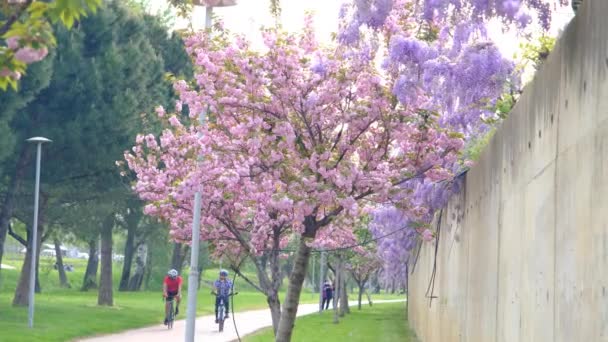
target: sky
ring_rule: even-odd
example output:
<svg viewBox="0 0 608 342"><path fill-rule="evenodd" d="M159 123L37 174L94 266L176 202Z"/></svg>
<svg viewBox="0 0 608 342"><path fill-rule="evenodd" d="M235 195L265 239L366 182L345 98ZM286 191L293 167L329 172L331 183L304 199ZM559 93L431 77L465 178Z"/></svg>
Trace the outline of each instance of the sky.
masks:
<svg viewBox="0 0 608 342"><path fill-rule="evenodd" d="M336 32L338 27L338 16L339 8L344 0L281 0L282 9L281 22L284 29L293 32L299 31L303 27L305 11L314 11L315 29L320 40L328 42L332 32ZM274 26L274 20L270 13L269 0L240 0L236 6L228 7L214 7L214 15L220 16L224 22L226 28L233 32L244 34L255 43L261 44L261 36L258 29L262 26ZM195 28L203 28L205 23L205 9L197 6L192 16L192 23ZM166 2L162 0L149 0L155 8L166 6ZM178 21L176 26L180 28L186 27L188 23L183 21Z"/></svg>
<svg viewBox="0 0 608 342"><path fill-rule="evenodd" d="M311 11L315 14L314 18L315 28L319 39L323 42L329 42L331 38L331 33L337 31L339 6L346 0L281 0L282 11L281 22L284 29L294 32L300 30L303 26L305 11ZM222 17L226 28L231 31L244 34L256 45L261 45L261 37L258 29L262 26L272 26L274 22L269 10L269 0L239 0L237 6L214 8L214 14ZM514 32L504 33L501 24L497 22L490 24L489 30L490 34L505 56L511 58L518 49L520 41ZM573 15L572 10L568 7L554 12L552 26L550 34L555 35L570 21ZM205 9L200 7L195 9L192 18L192 25L196 28L203 28L205 23ZM165 0L150 0L152 10L166 6ZM189 22L182 20L175 23L178 28L187 27Z"/></svg>

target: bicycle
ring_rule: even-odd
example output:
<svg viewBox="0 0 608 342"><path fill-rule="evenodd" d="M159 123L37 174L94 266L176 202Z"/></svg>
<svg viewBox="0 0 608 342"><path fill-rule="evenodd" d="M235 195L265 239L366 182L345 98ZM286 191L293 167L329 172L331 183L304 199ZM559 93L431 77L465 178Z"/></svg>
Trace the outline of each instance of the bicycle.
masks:
<svg viewBox="0 0 608 342"><path fill-rule="evenodd" d="M170 331L171 330L173 326L175 315L174 306L173 304L175 300L175 297L170 297L170 299L168 298L163 297L164 302L168 303L169 308L169 312L168 316L166 316L167 323L167 327ZM166 306L167 304L165 305L165 309L166 311Z"/></svg>
<svg viewBox="0 0 608 342"><path fill-rule="evenodd" d="M224 302L224 298L222 295L220 298L220 302L218 306L217 323L219 326L219 332L223 332L225 319L225 308L226 306ZM238 292L230 294L227 296L230 297L238 294ZM218 297L218 295L214 292L210 293L215 296Z"/></svg>

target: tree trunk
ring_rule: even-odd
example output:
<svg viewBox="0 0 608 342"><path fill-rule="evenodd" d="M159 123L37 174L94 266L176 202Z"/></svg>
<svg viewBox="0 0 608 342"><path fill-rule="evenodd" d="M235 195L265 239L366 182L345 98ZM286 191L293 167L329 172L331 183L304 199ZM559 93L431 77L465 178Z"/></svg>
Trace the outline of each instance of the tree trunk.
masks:
<svg viewBox="0 0 608 342"><path fill-rule="evenodd" d="M273 329L274 335L276 336L279 326L281 315L281 309L280 300L277 294L273 295L267 296L267 302L269 306L271 313Z"/></svg>
<svg viewBox="0 0 608 342"><path fill-rule="evenodd" d="M335 279L334 277L335 289L333 295L332 305L333 307L334 312L333 321L334 325L339 323L339 310L338 306L339 302L339 296L341 292L340 286L341 280L341 273L339 272L340 266L340 262L342 261L339 261L334 271Z"/></svg>
<svg viewBox="0 0 608 342"><path fill-rule="evenodd" d="M81 290L82 291L87 291L90 289L97 289L97 273L99 261L98 254L98 242L97 238L88 241L89 247L89 256Z"/></svg>
<svg viewBox="0 0 608 342"><path fill-rule="evenodd" d="M279 291L283 281L283 276L281 271L279 254L281 235L281 228L276 226L273 229L272 251L269 257L271 277L271 290L270 299L276 304L269 304L271 311L273 323L273 329L275 338L277 335L281 318L281 308L279 296ZM308 259L305 264L308 265ZM306 270L304 270L304 275L306 274Z"/></svg>
<svg viewBox="0 0 608 342"><path fill-rule="evenodd" d="M180 275L182 272L187 250L187 246L185 246L180 243L175 242L174 245L171 263L171 268L177 270Z"/></svg>
<svg viewBox="0 0 608 342"><path fill-rule="evenodd" d="M341 261L339 266L340 282L340 293L338 298L336 299L340 301L339 309L340 307L339 313L340 317L344 317L344 316L348 311L348 302L346 294L347 289L346 288L346 276L344 270L344 263L345 262Z"/></svg>
<svg viewBox="0 0 608 342"><path fill-rule="evenodd" d="M128 287L129 291L139 291L144 281L144 277L146 273L146 263L148 259L148 253L146 244L142 242L137 248L137 254L135 262L136 268L134 273L132 277L129 282Z"/></svg>
<svg viewBox="0 0 608 342"><path fill-rule="evenodd" d="M346 314L350 314L351 312L349 304L348 293L347 289L348 279L348 275L345 268L346 266L344 263L342 272L344 277L343 278L343 289L342 298L344 305L344 311Z"/></svg>
<svg viewBox="0 0 608 342"><path fill-rule="evenodd" d="M364 290L364 287L359 284L358 304L358 310L361 310L362 306L362 298Z"/></svg>
<svg viewBox="0 0 608 342"><path fill-rule="evenodd" d="M146 258L144 270L144 279L143 281L144 289L147 290L149 289L149 283L151 278L152 268L150 253L146 254Z"/></svg>
<svg viewBox="0 0 608 342"><path fill-rule="evenodd" d="M286 297L282 311L276 338L276 342L290 342L292 334L298 307L303 282L306 275L307 267L311 252L311 248L307 245L302 237L297 249L294 261L294 266L289 278L289 283Z"/></svg>
<svg viewBox="0 0 608 342"><path fill-rule="evenodd" d="M29 284L31 267L32 249L32 235L28 231L27 239L28 245L26 253L18 284L14 295L13 302L13 306L27 306L29 303ZM37 256L40 252L40 247L42 239L42 229L40 229L37 235ZM39 228L43 228L42 227L39 223ZM32 228L30 225L30 231ZM35 276L38 276L37 272Z"/></svg>
<svg viewBox="0 0 608 342"><path fill-rule="evenodd" d="M28 298L29 290L29 279L31 267L31 259L32 255L30 246L28 246L24 260L16 290L14 295L13 302L12 301L13 306L27 306L29 302L29 296Z"/></svg>
<svg viewBox="0 0 608 342"><path fill-rule="evenodd" d="M37 249L35 269L35 293L41 293L41 289L39 276L40 264L40 251L42 250L41 245L47 241L49 234L44 234L44 217L46 206L46 202L45 197L41 196L42 200L41 203L45 206L42 206L40 210L39 232L41 236L40 242L37 245Z"/></svg>
<svg viewBox="0 0 608 342"><path fill-rule="evenodd" d="M110 215L103 221L101 232L101 266L100 283L98 295L98 305L113 306L112 272L112 231L114 223L114 215Z"/></svg>
<svg viewBox="0 0 608 342"><path fill-rule="evenodd" d="M200 290L201 284L202 283L203 269L202 265L199 264L198 267L198 274L197 285L197 289Z"/></svg>
<svg viewBox="0 0 608 342"><path fill-rule="evenodd" d="M21 182L25 175L27 165L30 158L32 149L28 145L30 144L24 144L19 154L14 173L12 177L0 211L0 263L2 262L4 247L8 230L8 225L13 212L15 201L15 196L19 189L21 184Z"/></svg>
<svg viewBox="0 0 608 342"><path fill-rule="evenodd" d="M41 288L39 278L39 253L36 262L35 277L35 293L41 293ZM39 252L41 250L38 250L38 254Z"/></svg>
<svg viewBox="0 0 608 342"><path fill-rule="evenodd" d="M374 273L373 278L373 289L372 293L375 294L381 293L380 292L380 288L379 275L380 271L378 271Z"/></svg>
<svg viewBox="0 0 608 342"><path fill-rule="evenodd" d="M280 227L273 227L272 247L271 251L260 256L256 256L250 253L248 257L255 264L258 281L260 285L259 290L265 293L267 301L271 314L274 335L276 336L278 331L281 317L281 305L278 293L281 285L281 277L282 277L279 259L280 239ZM267 269L268 264L270 267L270 277L268 276ZM241 243L244 244L244 240L240 239Z"/></svg>
<svg viewBox="0 0 608 342"><path fill-rule="evenodd" d="M127 239L125 244L123 269L119 286L119 291L129 291L129 281L131 274L131 267L135 250L134 242L135 236L135 227L129 225L127 231Z"/></svg>
<svg viewBox="0 0 608 342"><path fill-rule="evenodd" d="M55 237L54 242L56 257L56 264L59 276L60 283L60 287L69 288L71 288L66 275L63 262L63 256L61 252L61 247L60 249L61 244L59 240Z"/></svg>

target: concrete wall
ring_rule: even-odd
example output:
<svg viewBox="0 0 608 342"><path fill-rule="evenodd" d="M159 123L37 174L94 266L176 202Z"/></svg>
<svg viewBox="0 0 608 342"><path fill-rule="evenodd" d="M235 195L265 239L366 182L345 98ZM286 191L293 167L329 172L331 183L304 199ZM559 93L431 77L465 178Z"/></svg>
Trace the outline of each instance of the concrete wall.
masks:
<svg viewBox="0 0 608 342"><path fill-rule="evenodd" d="M510 117L498 131L476 166L467 174L462 192L453 197L442 213L433 302L426 296L433 268L435 244L424 244L410 281L409 320L423 342L553 341L576 342L608 341L608 0L586 0L558 43L555 50L524 93Z"/></svg>

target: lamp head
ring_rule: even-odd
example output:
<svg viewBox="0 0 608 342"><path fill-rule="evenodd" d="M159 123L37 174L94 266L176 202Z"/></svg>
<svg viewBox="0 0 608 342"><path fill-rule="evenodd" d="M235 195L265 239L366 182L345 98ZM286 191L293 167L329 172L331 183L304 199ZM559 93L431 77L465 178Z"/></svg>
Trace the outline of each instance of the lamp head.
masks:
<svg viewBox="0 0 608 342"><path fill-rule="evenodd" d="M33 137L26 140L27 142L36 143L51 143L52 141L52 140L42 137Z"/></svg>

